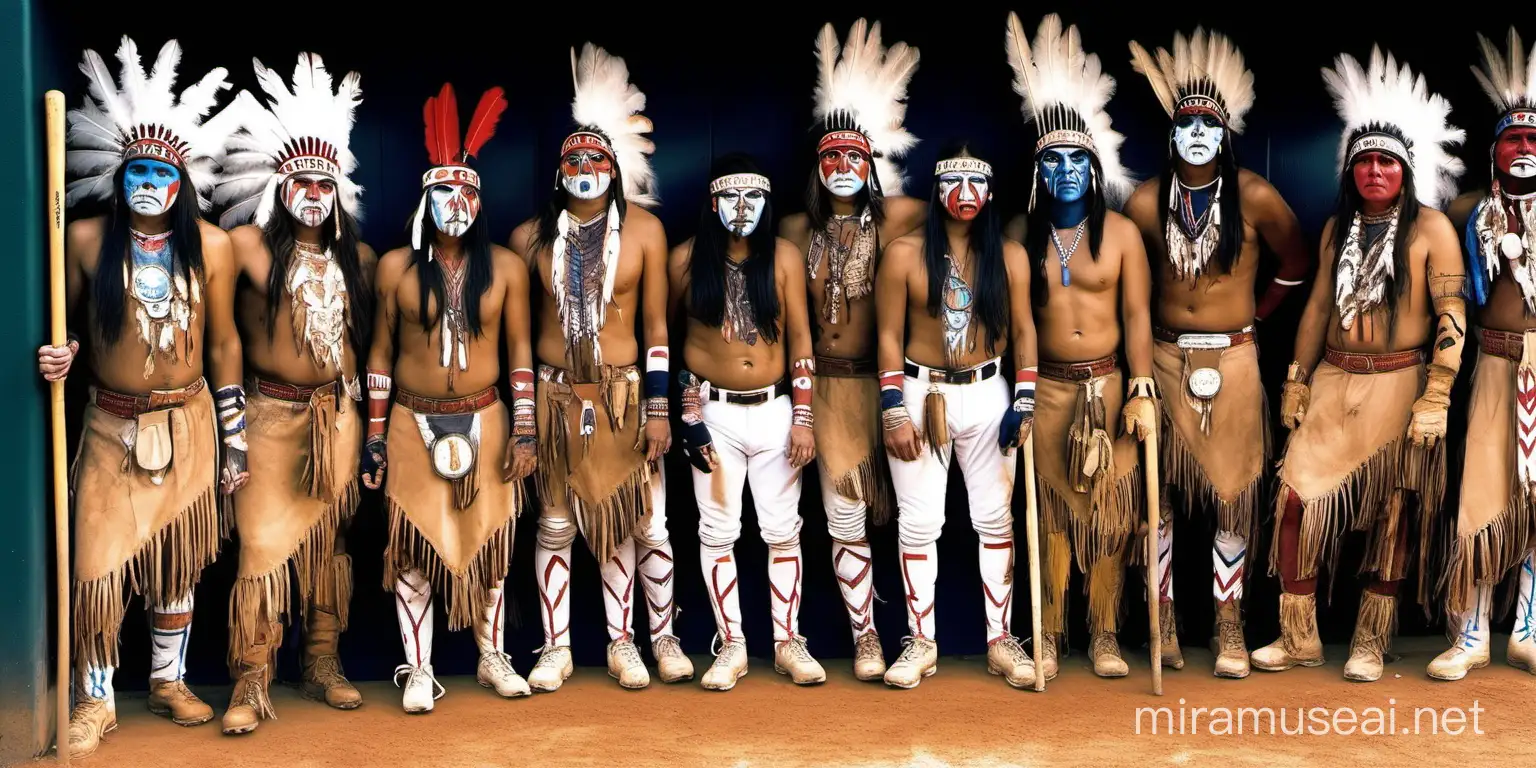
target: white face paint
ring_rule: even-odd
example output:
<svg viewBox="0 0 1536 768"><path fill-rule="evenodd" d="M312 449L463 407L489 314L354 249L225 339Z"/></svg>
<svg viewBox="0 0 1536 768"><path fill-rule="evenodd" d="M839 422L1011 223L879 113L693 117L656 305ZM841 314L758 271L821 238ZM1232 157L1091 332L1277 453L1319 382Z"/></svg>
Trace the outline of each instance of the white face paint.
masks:
<svg viewBox="0 0 1536 768"><path fill-rule="evenodd" d="M1517 178L1529 178L1536 177L1536 157L1529 155L1522 155L1514 158L1511 163L1509 171L1510 175Z"/></svg>
<svg viewBox="0 0 1536 768"><path fill-rule="evenodd" d="M606 153L592 149L578 148L567 153L562 162L562 183L569 194L579 199L590 200L599 198L606 194L612 179L613 162Z"/></svg>
<svg viewBox="0 0 1536 768"><path fill-rule="evenodd" d="M732 187L723 190L715 196L714 207L723 225L733 234L739 237L747 237L757 228L766 205L766 195L761 189Z"/></svg>
<svg viewBox="0 0 1536 768"><path fill-rule="evenodd" d="M326 175L317 173L300 173L290 177L282 183L281 193L286 207L295 219L306 226L317 227L329 217L335 205L336 195L335 181Z"/></svg>
<svg viewBox="0 0 1536 768"><path fill-rule="evenodd" d="M980 210L990 199L990 181L988 177L978 172L950 172L940 176L937 181L941 199L950 216L958 221L970 221L976 218Z"/></svg>
<svg viewBox="0 0 1536 768"><path fill-rule="evenodd" d="M1186 162L1196 166L1207 164L1216 158L1223 139L1225 130L1215 116L1201 114L1187 114L1177 117L1173 131L1173 139L1177 153Z"/></svg>
<svg viewBox="0 0 1536 768"><path fill-rule="evenodd" d="M477 187L462 183L439 183L432 187L429 194L432 215L435 224L440 231L451 237L460 237L466 232L477 216L480 208L480 199Z"/></svg>

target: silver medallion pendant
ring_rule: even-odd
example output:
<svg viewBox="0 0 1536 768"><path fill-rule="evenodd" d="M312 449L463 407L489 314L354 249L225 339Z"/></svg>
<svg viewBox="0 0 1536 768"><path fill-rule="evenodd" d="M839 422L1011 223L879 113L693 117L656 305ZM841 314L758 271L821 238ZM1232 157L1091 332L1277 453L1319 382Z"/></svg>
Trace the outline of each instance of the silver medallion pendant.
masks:
<svg viewBox="0 0 1536 768"><path fill-rule="evenodd" d="M1513 260L1519 258L1525 254L1525 246L1522 238L1518 235L1514 233L1506 233L1499 240L1500 253L1507 259Z"/></svg>
<svg viewBox="0 0 1536 768"><path fill-rule="evenodd" d="M172 280L169 272L159 264L153 263L135 267L132 276L132 284L133 296L144 308L149 317L157 320L166 318L170 314L172 294Z"/></svg>

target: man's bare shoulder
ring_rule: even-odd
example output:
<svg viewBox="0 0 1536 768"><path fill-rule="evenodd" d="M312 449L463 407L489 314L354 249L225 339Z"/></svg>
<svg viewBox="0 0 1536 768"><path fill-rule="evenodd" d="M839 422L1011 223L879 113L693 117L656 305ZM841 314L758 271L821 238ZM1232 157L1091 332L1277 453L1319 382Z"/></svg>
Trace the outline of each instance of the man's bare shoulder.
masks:
<svg viewBox="0 0 1536 768"><path fill-rule="evenodd" d="M1161 176L1157 175L1147 179L1139 184L1128 198L1123 208L1126 214L1134 217L1140 214L1145 208L1155 211L1157 202L1161 197Z"/></svg>
<svg viewBox="0 0 1536 768"><path fill-rule="evenodd" d="M238 250L252 249L265 246L264 235L260 227L254 224L244 224L229 230L228 234L231 244Z"/></svg>
<svg viewBox="0 0 1536 768"><path fill-rule="evenodd" d="M671 248L669 252L669 266L686 266L690 260L695 238L689 237Z"/></svg>
<svg viewBox="0 0 1536 768"><path fill-rule="evenodd" d="M919 234L912 234L898 238L887 245L881 265L881 269L900 268L910 268L917 260L921 259L924 245L924 237Z"/></svg>
<svg viewBox="0 0 1536 768"><path fill-rule="evenodd" d="M1447 206L1446 214L1450 219L1453 226L1460 230L1465 227L1466 223L1471 217L1477 206L1488 194L1487 189L1473 189L1458 196Z"/></svg>
<svg viewBox="0 0 1536 768"><path fill-rule="evenodd" d="M199 233L205 250L211 248L229 248L231 244L230 234L215 224L205 220L198 220Z"/></svg>
<svg viewBox="0 0 1536 768"><path fill-rule="evenodd" d="M798 245L785 237L775 237L775 262L782 268L795 269L803 272L805 263L804 255Z"/></svg>
<svg viewBox="0 0 1536 768"><path fill-rule="evenodd" d="M1266 208L1283 203L1283 199L1278 190L1265 178L1257 173L1245 168L1240 168L1238 177L1240 193L1245 204L1250 206L1257 205Z"/></svg>
<svg viewBox="0 0 1536 768"><path fill-rule="evenodd" d="M1121 237L1140 237L1140 232L1136 224L1128 215L1112 210L1105 210L1104 232L1106 236Z"/></svg>
<svg viewBox="0 0 1536 768"><path fill-rule="evenodd" d="M532 244L539 225L538 217L530 217L515 227L509 240L511 249L526 260L532 258Z"/></svg>
<svg viewBox="0 0 1536 768"><path fill-rule="evenodd" d="M800 211L780 218L778 235L796 241L804 239L809 231L810 221L808 214Z"/></svg>
<svg viewBox="0 0 1536 768"><path fill-rule="evenodd" d="M1456 232L1451 220L1444 212L1428 207L1420 207L1418 225L1426 236L1435 237L1450 237L1455 238Z"/></svg>
<svg viewBox="0 0 1536 768"><path fill-rule="evenodd" d="M380 279L389 276L397 277L405 271L411 263L413 258L413 250L407 246L402 246L391 250L379 257L377 272Z"/></svg>
<svg viewBox="0 0 1536 768"><path fill-rule="evenodd" d="M630 202L626 207L624 226L633 226L644 231L650 231L661 228L661 221L652 211Z"/></svg>
<svg viewBox="0 0 1536 768"><path fill-rule="evenodd" d="M357 245L359 262L362 268L366 271L370 271L376 267L379 258L377 254L371 246L364 242L359 241Z"/></svg>
<svg viewBox="0 0 1536 768"><path fill-rule="evenodd" d="M66 228L66 244L71 249L87 249L94 251L99 249L106 227L106 216L96 216L70 222ZM97 253L77 253L76 257L94 263Z"/></svg>

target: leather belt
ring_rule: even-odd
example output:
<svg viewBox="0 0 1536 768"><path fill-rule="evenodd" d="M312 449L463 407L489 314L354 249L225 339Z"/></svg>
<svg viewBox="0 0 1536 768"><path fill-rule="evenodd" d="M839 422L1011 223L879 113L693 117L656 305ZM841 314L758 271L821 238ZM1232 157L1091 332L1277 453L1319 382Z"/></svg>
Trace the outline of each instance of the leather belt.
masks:
<svg viewBox="0 0 1536 768"><path fill-rule="evenodd" d="M789 393L789 383L786 378L768 387L744 392L720 389L711 384L708 395L708 401L723 402L730 404L750 406L762 404Z"/></svg>
<svg viewBox="0 0 1536 768"><path fill-rule="evenodd" d="M1324 361L1349 373L1363 374L1384 373L1412 367L1423 363L1427 360L1425 351L1421 349L1406 350L1401 352L1376 354L1368 353L1348 353L1331 348L1325 351Z"/></svg>
<svg viewBox="0 0 1536 768"><path fill-rule="evenodd" d="M874 377L877 372L877 362L873 359L852 360L839 358L815 356L815 374L839 377Z"/></svg>
<svg viewBox="0 0 1536 768"><path fill-rule="evenodd" d="M288 384L283 382L257 377L253 377L255 385L254 389L267 397L297 403L309 403L314 393L319 390L336 386L338 382L329 382L325 384L310 386Z"/></svg>
<svg viewBox="0 0 1536 768"><path fill-rule="evenodd" d="M1247 343L1253 343L1256 339L1256 333L1252 327L1234 332L1215 332L1183 331L1154 326L1153 330L1155 340L1167 343L1177 344L1180 336L1188 335L1203 336L1228 336L1231 346L1236 346Z"/></svg>
<svg viewBox="0 0 1536 768"><path fill-rule="evenodd" d="M1480 351L1491 356L1501 357L1517 363L1522 359L1524 334L1490 329L1479 329L1479 345Z"/></svg>
<svg viewBox="0 0 1536 768"><path fill-rule="evenodd" d="M118 418L133 419L146 412L183 405L204 389L206 383L204 378L200 377L191 384L183 388L168 390L152 390L149 394L140 395L119 393L97 387L94 392L94 402L99 409Z"/></svg>
<svg viewBox="0 0 1536 768"><path fill-rule="evenodd" d="M397 390L395 402L416 413L432 415L446 415L470 413L483 409L497 402L499 395L495 386L491 386L477 393L460 398L434 398L418 395L402 389Z"/></svg>
<svg viewBox="0 0 1536 768"><path fill-rule="evenodd" d="M1002 364L994 360L970 368L950 371L922 366L910 361L904 361L904 372L906 376L931 383L968 384L984 381L1000 373Z"/></svg>
<svg viewBox="0 0 1536 768"><path fill-rule="evenodd" d="M1107 375L1115 371L1119 365L1116 356L1108 356L1096 360L1081 362L1061 362L1040 360L1038 371L1040 376L1061 381L1083 381Z"/></svg>

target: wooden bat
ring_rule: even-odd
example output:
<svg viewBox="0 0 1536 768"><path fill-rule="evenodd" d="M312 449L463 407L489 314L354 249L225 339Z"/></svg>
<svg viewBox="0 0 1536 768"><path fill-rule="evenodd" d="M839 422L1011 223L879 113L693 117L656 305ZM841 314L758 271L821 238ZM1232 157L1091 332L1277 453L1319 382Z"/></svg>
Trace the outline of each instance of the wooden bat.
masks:
<svg viewBox="0 0 1536 768"><path fill-rule="evenodd" d="M1045 690L1046 676L1043 665L1040 547L1039 542L1039 519L1036 487L1037 483L1033 453L1033 429L1023 444L1023 457L1026 492L1026 519L1031 601L1033 644L1032 649L1035 672L1034 690L1041 693Z"/></svg>
<svg viewBox="0 0 1536 768"><path fill-rule="evenodd" d="M69 500L67 446L67 427L65 413L65 380L51 381L51 427L56 585L56 634L57 638L55 750L60 763L70 761L68 731L70 720L70 601ZM50 267L50 344L57 347L67 345L64 242L65 238L65 96L60 90L49 90L45 95L49 253Z"/></svg>
<svg viewBox="0 0 1536 768"><path fill-rule="evenodd" d="M1151 666L1154 695L1163 695L1162 683L1160 613L1158 566L1157 535L1160 513L1159 428L1155 422L1144 442L1145 454L1146 501L1147 519L1146 553L1148 566L1147 597L1149 605Z"/></svg>

